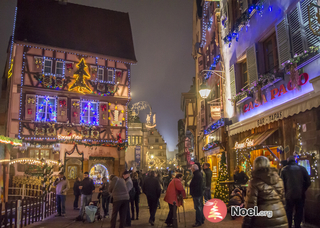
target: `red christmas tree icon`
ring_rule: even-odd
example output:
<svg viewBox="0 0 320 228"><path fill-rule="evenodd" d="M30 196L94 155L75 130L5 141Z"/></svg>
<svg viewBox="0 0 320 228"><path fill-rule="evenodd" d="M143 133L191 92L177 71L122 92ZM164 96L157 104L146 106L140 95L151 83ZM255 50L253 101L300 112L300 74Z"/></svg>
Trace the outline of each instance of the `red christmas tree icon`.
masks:
<svg viewBox="0 0 320 228"><path fill-rule="evenodd" d="M214 202L210 211L209 214L208 218L212 218L215 219L220 218L218 219L223 219L223 218L220 212L219 213L219 209L217 205L217 201L214 201Z"/></svg>

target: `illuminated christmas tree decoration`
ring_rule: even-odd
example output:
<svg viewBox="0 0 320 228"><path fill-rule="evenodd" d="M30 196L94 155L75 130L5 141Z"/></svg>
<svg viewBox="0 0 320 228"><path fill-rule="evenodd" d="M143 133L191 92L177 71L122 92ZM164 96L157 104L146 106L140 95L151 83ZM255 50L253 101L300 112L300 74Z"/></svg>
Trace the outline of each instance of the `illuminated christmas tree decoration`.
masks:
<svg viewBox="0 0 320 228"><path fill-rule="evenodd" d="M12 58L10 68L8 72L8 78L10 78L11 77L13 73L12 74L13 64L13 60Z"/></svg>
<svg viewBox="0 0 320 228"><path fill-rule="evenodd" d="M86 85L85 79L89 79L91 78L89 74L85 69L87 66L85 63L83 58L82 58L77 66L79 68L74 74L76 78L74 83L69 87L69 91L77 91L77 92L85 94L86 93L92 93L92 91L87 84Z"/></svg>

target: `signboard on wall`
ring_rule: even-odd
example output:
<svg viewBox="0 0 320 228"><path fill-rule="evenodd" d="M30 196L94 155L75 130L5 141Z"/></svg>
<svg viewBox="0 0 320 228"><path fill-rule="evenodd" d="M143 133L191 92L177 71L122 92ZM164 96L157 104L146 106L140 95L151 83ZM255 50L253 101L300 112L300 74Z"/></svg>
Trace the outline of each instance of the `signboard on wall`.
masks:
<svg viewBox="0 0 320 228"><path fill-rule="evenodd" d="M221 117L221 107L219 106L212 106L210 107L211 117L213 121L215 121L220 119Z"/></svg>
<svg viewBox="0 0 320 228"><path fill-rule="evenodd" d="M135 162L137 167L140 166L141 158L141 146L136 146L135 153Z"/></svg>

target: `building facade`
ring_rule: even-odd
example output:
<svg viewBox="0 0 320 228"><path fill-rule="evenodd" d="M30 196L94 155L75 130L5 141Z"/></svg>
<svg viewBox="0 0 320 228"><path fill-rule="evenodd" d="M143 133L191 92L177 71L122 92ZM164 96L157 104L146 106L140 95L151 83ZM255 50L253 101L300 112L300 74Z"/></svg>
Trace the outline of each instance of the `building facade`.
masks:
<svg viewBox="0 0 320 228"><path fill-rule="evenodd" d="M148 150L146 156L147 161L148 165L148 169L155 169L153 170L160 169L166 169L167 165L167 145L165 141L162 136L156 128L151 128L148 133Z"/></svg>
<svg viewBox="0 0 320 228"><path fill-rule="evenodd" d="M64 167L66 175L72 186L73 180L87 170L96 183L100 182L102 177L111 174L118 174L124 170L125 164L125 150L127 146L127 105L130 100L130 69L132 64L136 63L133 45L130 23L128 14L68 3L64 5L54 1L29 0L24 2L19 0L17 5L12 40L9 46L8 65L3 83L7 86L5 93L7 102L5 132L8 137L22 139L23 147L6 151L6 155L17 159L24 158L60 160ZM15 164L11 171L10 175L22 175L26 173L36 173L40 171L28 165ZM100 24L108 24L108 29L101 28ZM86 13L86 20L81 16Z"/></svg>
<svg viewBox="0 0 320 228"><path fill-rule="evenodd" d="M272 167L281 168L280 161L294 155L298 163L306 168L312 180L312 186L307 190L305 222L320 226L318 217L319 193L320 182L318 177L319 147L320 128L319 123L320 104L319 83L319 49L320 41L319 25L316 15L320 7L318 3L312 0L264 1L246 0L242 1L224 0L221 4L221 19L223 46L223 54L226 73L225 113L227 117L232 118L232 123L228 128L228 167L231 174L236 165L240 165L245 172L250 175L254 159L259 156L265 156L269 158Z"/></svg>
<svg viewBox="0 0 320 228"><path fill-rule="evenodd" d="M145 123L130 123L129 121L128 134L128 147L126 153L126 160L128 167L133 167L137 170L144 170L144 171L148 169L147 163L146 156L148 149L148 129L145 125Z"/></svg>

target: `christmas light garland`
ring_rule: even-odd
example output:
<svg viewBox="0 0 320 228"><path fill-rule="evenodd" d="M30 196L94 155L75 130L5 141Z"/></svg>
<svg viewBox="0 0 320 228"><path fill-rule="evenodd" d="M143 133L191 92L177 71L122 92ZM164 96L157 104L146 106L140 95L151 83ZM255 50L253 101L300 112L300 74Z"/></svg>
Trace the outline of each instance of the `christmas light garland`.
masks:
<svg viewBox="0 0 320 228"><path fill-rule="evenodd" d="M222 118L217 121L211 124L208 128L204 130L204 134L207 135L214 132L216 130L223 126L224 126L225 122L224 118Z"/></svg>
<svg viewBox="0 0 320 228"><path fill-rule="evenodd" d="M14 146L22 146L22 141L17 139L15 139L1 135L0 136L0 143L13 145Z"/></svg>

